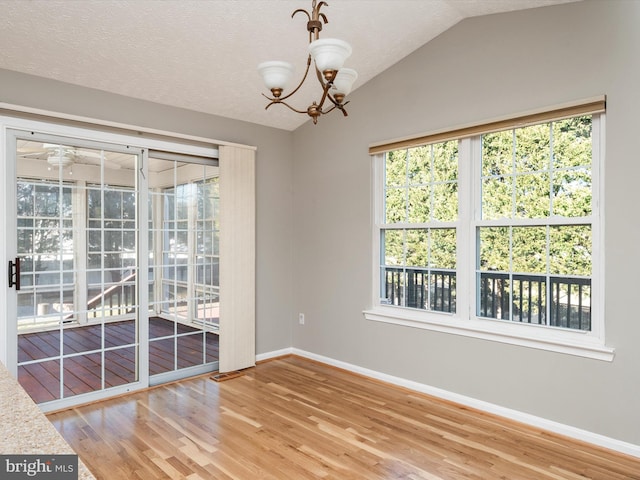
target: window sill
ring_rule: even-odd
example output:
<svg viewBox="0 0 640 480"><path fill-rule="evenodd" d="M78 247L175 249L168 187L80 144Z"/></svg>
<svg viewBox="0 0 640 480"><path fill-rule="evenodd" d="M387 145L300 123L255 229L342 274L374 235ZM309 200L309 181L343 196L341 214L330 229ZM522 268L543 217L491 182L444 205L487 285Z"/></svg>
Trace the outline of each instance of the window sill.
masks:
<svg viewBox="0 0 640 480"><path fill-rule="evenodd" d="M611 362L614 357L614 349L604 345L599 338L590 335L586 332L550 328L542 326L523 324L487 319L465 319L445 313L426 312L405 308L380 306L363 312L366 319L370 320L439 332L476 338L577 356Z"/></svg>

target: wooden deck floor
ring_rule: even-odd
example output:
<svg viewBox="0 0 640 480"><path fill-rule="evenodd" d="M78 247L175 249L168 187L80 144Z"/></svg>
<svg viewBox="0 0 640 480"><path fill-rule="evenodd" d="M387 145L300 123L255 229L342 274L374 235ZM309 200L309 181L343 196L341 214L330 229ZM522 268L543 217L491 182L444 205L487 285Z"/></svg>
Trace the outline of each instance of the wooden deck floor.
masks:
<svg viewBox="0 0 640 480"><path fill-rule="evenodd" d="M239 377L220 383L203 376L52 414L47 416L98 479L111 480L186 479L247 480L321 479L536 480L640 480L640 460L397 387L297 357L292 356L263 363Z"/></svg>
<svg viewBox="0 0 640 480"><path fill-rule="evenodd" d="M59 356L62 347L64 373L64 397L100 390L102 385L101 371L102 361L100 353L81 353L101 349L102 329L99 325L70 328L64 332L64 341L61 346L59 330L20 335L18 341L18 363ZM149 374L154 375L203 363L203 339L199 329L177 323L177 335L188 334L175 338L163 338L174 334L174 323L157 317L149 319ZM105 324L104 333L105 347L115 349L106 351L104 361L105 388L121 385L136 381L136 348L124 346L135 343L135 326L133 320ZM56 359L17 367L19 381L35 402L40 403L60 398L60 360ZM206 333L206 362L218 361L218 335ZM173 357L177 346L177 357Z"/></svg>

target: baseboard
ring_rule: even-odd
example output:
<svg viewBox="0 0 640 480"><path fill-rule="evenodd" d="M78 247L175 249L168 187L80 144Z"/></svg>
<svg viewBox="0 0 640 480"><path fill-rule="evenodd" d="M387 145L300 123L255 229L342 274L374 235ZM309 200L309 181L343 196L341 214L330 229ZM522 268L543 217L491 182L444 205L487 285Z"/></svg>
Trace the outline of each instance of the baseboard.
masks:
<svg viewBox="0 0 640 480"><path fill-rule="evenodd" d="M261 354L256 356L257 362L293 354L381 381L406 388L499 416L531 426L542 429L625 454L640 458L640 446L622 441L522 412L497 405L427 385L372 370L296 348L287 348Z"/></svg>
<svg viewBox="0 0 640 480"><path fill-rule="evenodd" d="M291 347L286 348L270 352L259 354L256 355L256 362L260 362L284 356L293 354L294 349Z"/></svg>

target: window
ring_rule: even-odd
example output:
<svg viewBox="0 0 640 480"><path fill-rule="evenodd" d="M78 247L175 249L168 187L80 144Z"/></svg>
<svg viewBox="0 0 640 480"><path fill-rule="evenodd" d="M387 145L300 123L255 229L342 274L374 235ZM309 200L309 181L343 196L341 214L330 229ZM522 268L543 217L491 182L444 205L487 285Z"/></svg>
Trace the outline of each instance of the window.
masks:
<svg viewBox="0 0 640 480"><path fill-rule="evenodd" d="M477 316L486 317L572 329L591 331L592 222L592 116L581 116L559 121L481 135L481 166L480 179L481 199L479 206L481 220L477 222Z"/></svg>
<svg viewBox="0 0 640 480"><path fill-rule="evenodd" d="M18 302L19 327L25 327L45 325L55 321L47 306L57 304L66 311L73 302L73 297L75 277L72 258L73 249L72 186L68 184L59 185L45 180L34 180L26 178L18 178L16 183L17 191L17 252L21 259L21 292Z"/></svg>
<svg viewBox="0 0 640 480"><path fill-rule="evenodd" d="M456 223L458 216L458 150L456 141L442 143L389 152L386 156L384 169L385 191L384 225L381 229L382 260L381 271L381 303L438 311L455 312L456 306L455 274L456 262Z"/></svg>
<svg viewBox="0 0 640 480"><path fill-rule="evenodd" d="M373 319L611 360L613 351L604 346L602 295L599 283L601 262L598 245L600 241L600 173L604 102L600 111L554 112L520 121L458 131L445 135L439 135L392 145L375 153L376 203L375 241L377 245L375 290L376 306L364 315Z"/></svg>
<svg viewBox="0 0 640 480"><path fill-rule="evenodd" d="M163 270L162 311L175 314L184 319L193 320L210 327L218 328L219 320L219 292L220 288L219 271L219 177L209 176L214 174L211 168L202 167L201 175L207 178L162 189L161 196L164 211L162 248Z"/></svg>

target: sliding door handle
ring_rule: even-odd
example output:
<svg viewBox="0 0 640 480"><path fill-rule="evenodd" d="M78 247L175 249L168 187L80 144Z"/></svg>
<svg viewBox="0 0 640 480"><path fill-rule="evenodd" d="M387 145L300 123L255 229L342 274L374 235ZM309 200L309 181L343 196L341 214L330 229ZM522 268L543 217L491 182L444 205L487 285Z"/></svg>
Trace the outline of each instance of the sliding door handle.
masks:
<svg viewBox="0 0 640 480"><path fill-rule="evenodd" d="M15 262L9 261L8 270L8 280L9 288L15 287L18 292L20 289L20 261L19 257L15 257Z"/></svg>

